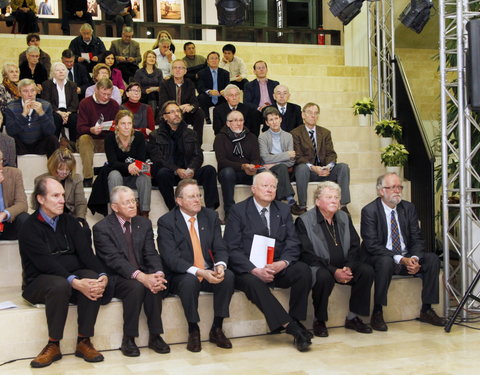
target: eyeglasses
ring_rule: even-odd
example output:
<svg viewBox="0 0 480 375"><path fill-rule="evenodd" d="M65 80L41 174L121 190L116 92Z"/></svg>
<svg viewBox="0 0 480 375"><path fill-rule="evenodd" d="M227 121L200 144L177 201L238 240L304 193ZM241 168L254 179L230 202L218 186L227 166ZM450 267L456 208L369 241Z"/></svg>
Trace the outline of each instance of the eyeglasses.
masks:
<svg viewBox="0 0 480 375"><path fill-rule="evenodd" d="M392 190L396 190L403 191L404 187L403 185L395 185L393 186L383 186L383 188L389 191Z"/></svg>
<svg viewBox="0 0 480 375"><path fill-rule="evenodd" d="M167 115L170 114L181 114L181 110L179 109L177 110L172 110L168 112L163 113Z"/></svg>
<svg viewBox="0 0 480 375"><path fill-rule="evenodd" d="M128 92L139 93L141 93L141 90L137 89L131 89L129 90L128 91Z"/></svg>

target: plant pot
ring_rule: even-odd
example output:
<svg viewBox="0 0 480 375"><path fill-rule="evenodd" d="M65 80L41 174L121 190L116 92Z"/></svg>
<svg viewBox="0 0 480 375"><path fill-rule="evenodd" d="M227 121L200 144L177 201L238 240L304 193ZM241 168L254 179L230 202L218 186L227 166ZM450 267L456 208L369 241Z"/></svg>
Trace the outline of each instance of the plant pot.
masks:
<svg viewBox="0 0 480 375"><path fill-rule="evenodd" d="M403 171L402 166L386 166L386 172L389 173L395 173L399 176L401 177L403 175L401 174Z"/></svg>
<svg viewBox="0 0 480 375"><path fill-rule="evenodd" d="M369 126L371 122L371 115L359 115L357 116L358 118L359 126L364 127Z"/></svg>
<svg viewBox="0 0 480 375"><path fill-rule="evenodd" d="M392 138L390 137L380 137L380 148L383 149L392 144Z"/></svg>

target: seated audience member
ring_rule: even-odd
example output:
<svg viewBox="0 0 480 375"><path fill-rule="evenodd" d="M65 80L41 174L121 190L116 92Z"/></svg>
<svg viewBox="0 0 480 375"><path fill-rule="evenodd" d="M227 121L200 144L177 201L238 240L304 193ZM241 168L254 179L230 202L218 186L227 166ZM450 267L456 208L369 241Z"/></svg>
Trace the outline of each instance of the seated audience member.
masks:
<svg viewBox="0 0 480 375"><path fill-rule="evenodd" d="M168 39L160 39L160 41L157 48L152 49L156 56L156 67L161 70L164 78L170 77L171 71L171 62L177 59L170 49L171 41Z"/></svg>
<svg viewBox="0 0 480 375"><path fill-rule="evenodd" d="M74 143L77 138L76 130L77 114L79 102L77 91L77 87L75 83L67 79L67 68L62 62L54 62L51 74L52 78L44 82L41 97L51 104L52 108L54 121L56 129L55 134L58 137L63 131L63 127L69 128L69 139Z"/></svg>
<svg viewBox="0 0 480 375"><path fill-rule="evenodd" d="M44 66L48 73L49 72L51 71L51 59L49 55L44 51L40 48L40 34L36 33L31 33L26 36L27 46L35 46L39 49L40 53L39 62ZM26 55L26 50L19 55L19 65L20 65L25 61L27 60Z"/></svg>
<svg viewBox="0 0 480 375"><path fill-rule="evenodd" d="M361 213L361 235L363 240L362 247L364 258L375 270L374 306L370 323L373 329L380 331L388 331L383 316L383 306L387 306L387 295L392 275L402 275L421 276L423 284L422 295L422 303L419 320L436 326L445 326L445 319L438 316L431 305L439 303L439 277L440 261L436 254L426 251L423 237L419 225L419 221L415 206L411 203L402 199L403 186L401 178L396 173L388 173L378 177L376 187L378 196L375 200L363 207Z"/></svg>
<svg viewBox="0 0 480 375"><path fill-rule="evenodd" d="M64 213L64 189L58 181L48 176L38 180L32 194L32 207L36 210L25 223L19 237L19 246L23 269L24 288L22 297L32 304L45 304L49 340L46 346L35 359L30 362L31 367L37 368L49 366L53 362L61 359L60 342L62 338L70 302L77 304L78 318L78 335L75 355L89 362L103 362L104 356L94 349L90 339L94 334L94 327L100 306L100 302L108 282L104 267L95 255L82 232L80 224L70 215Z"/></svg>
<svg viewBox="0 0 480 375"><path fill-rule="evenodd" d="M0 149L0 194L1 198L0 205L0 240L16 240L23 224L29 218L27 199L24 188L21 170L13 167L4 166L3 153Z"/></svg>
<svg viewBox="0 0 480 375"><path fill-rule="evenodd" d="M140 50L140 46L138 42L132 39L133 35L133 28L129 26L124 27L120 38L111 42L110 51L115 55L116 65L121 72L124 80L128 84L135 73L139 69L138 64L142 61L142 56Z"/></svg>
<svg viewBox="0 0 480 375"><path fill-rule="evenodd" d="M183 59L187 67L186 78L190 79L196 86L197 78L197 73L206 67L206 59L204 56L196 54L196 45L192 42L186 42L183 47L185 55Z"/></svg>
<svg viewBox="0 0 480 375"><path fill-rule="evenodd" d="M149 134L155 130L155 124L154 113L152 107L146 104L140 102L142 91L141 87L137 82L132 82L126 87L125 95L128 99L122 106L123 109L126 109L132 112L134 116L134 130L141 132L144 136L146 140Z"/></svg>
<svg viewBox="0 0 480 375"><path fill-rule="evenodd" d="M153 164L152 176L162 195L169 210L175 207L173 188L181 180L195 178L204 189L206 207L215 210L219 205L219 199L216 179L217 175L214 167L210 165L202 166L203 160L203 153L199 145L195 131L191 130L182 119L182 112L179 105L172 101L166 101L161 110L163 117L158 129L150 134L148 148L149 154Z"/></svg>
<svg viewBox="0 0 480 375"><path fill-rule="evenodd" d="M115 54L110 51L105 51L100 57L98 66L101 63L107 65L110 70L110 78L112 82L119 90L122 96L125 89L125 82L123 78L122 72L116 67L117 65L115 59Z"/></svg>
<svg viewBox="0 0 480 375"><path fill-rule="evenodd" d="M207 124L211 124L209 109L210 107L219 105L225 103L225 99L223 96L225 87L229 84L229 73L223 69L218 67L220 58L218 53L213 51L207 55L207 67L198 72L197 90L199 94L198 99L200 106L205 114Z"/></svg>
<svg viewBox="0 0 480 375"><path fill-rule="evenodd" d="M64 2L62 23L61 28L63 32L63 35L70 35L70 21L82 21L91 26L93 31L95 26L92 19L92 14L88 10L88 0L66 0Z"/></svg>
<svg viewBox="0 0 480 375"><path fill-rule="evenodd" d="M294 148L296 155L295 178L297 187L298 201L298 209L306 212L307 208L307 190L309 181L332 181L336 182L340 185L342 194L341 201L342 208L350 202L350 173L348 164L342 163L336 163L337 155L334 149L330 131L323 127L316 125L320 114L320 109L318 105L314 103L307 103L302 110L302 117L305 124L296 128L290 132L293 136Z"/></svg>
<svg viewBox="0 0 480 375"><path fill-rule="evenodd" d="M249 129L254 135L258 136L259 132L259 125L256 114L250 107L240 102L241 96L241 92L237 85L229 84L225 87L223 96L226 100L226 102L215 107L213 111L213 129L216 136L226 123L227 116L232 110L236 110L242 113L245 120L245 127Z"/></svg>
<svg viewBox="0 0 480 375"><path fill-rule="evenodd" d="M55 132L55 126L53 118L51 105L45 100L36 98L37 92L36 86L34 81L29 79L24 79L17 83L21 98L15 100L9 103L5 110L5 123L7 134L13 137L15 141L17 155L22 155L31 153L50 156L58 147L58 141L54 134Z"/></svg>
<svg viewBox="0 0 480 375"><path fill-rule="evenodd" d="M268 169L275 174L278 180L278 184L276 194L276 199L281 200L286 200L291 209L292 214L297 215L301 213L297 211L298 207L294 198L295 193L290 182L290 178L289 173L293 168L295 161L295 152L293 146L293 139L291 135L281 129L281 118L277 109L273 107L267 107L263 113L265 122L270 129L263 133L258 138L260 154L264 168Z"/></svg>
<svg viewBox="0 0 480 375"><path fill-rule="evenodd" d="M7 104L16 99L20 98L20 94L17 85L19 81L20 72L18 67L16 64L7 62L3 65L2 74L3 79L0 85L0 111L4 114Z"/></svg>
<svg viewBox="0 0 480 375"><path fill-rule="evenodd" d="M227 116L226 124L215 137L214 146L215 153L218 164L218 179L221 185L224 205L225 217L227 217L230 209L234 203L234 190L236 184L244 184L251 185L253 177L257 172L257 167L261 162L257 137L244 127L244 121L242 113L236 110L231 112Z"/></svg>
<svg viewBox="0 0 480 375"><path fill-rule="evenodd" d="M266 107L276 103L273 94L274 88L280 83L277 81L268 79L267 77L268 69L266 61L259 60L254 64L253 68L256 79L253 80L245 84L244 89L244 103L248 105L252 108L257 109L260 113ZM259 112L258 116L261 120L261 115Z"/></svg>
<svg viewBox="0 0 480 375"><path fill-rule="evenodd" d="M12 0L9 2L12 10L12 15L16 20L18 24L18 32L22 34L37 33L39 32L37 12L37 8L35 0Z"/></svg>
<svg viewBox="0 0 480 375"><path fill-rule="evenodd" d="M198 300L200 291L213 292L214 317L208 340L221 348L228 349L232 348L231 342L225 335L222 329L224 319L229 317L229 306L234 290L234 274L227 269L228 253L226 245L223 239L218 214L214 211L207 208L202 208L200 190L195 180L185 179L180 182L175 192L175 199L177 206L159 219L157 224L158 232L157 240L158 248L165 266L170 291L180 297L188 325L188 337L187 350L194 352L201 352L200 330L198 324L200 320L198 312Z"/></svg>
<svg viewBox="0 0 480 375"><path fill-rule="evenodd" d="M163 294L167 287L161 259L155 247L152 225L150 220L137 215L137 207L134 192L126 186L118 186L113 189L110 198L112 213L93 226L95 248L98 255L107 266L114 288L113 296L122 300L123 308L123 336L120 350L124 356L135 357L141 355L134 338L139 336L138 326L140 313L143 305L149 332L148 347L159 353L169 353L170 349L160 335L164 332L161 317Z"/></svg>
<svg viewBox="0 0 480 375"><path fill-rule="evenodd" d="M254 195L232 207L225 227L224 238L229 250L229 268L235 273L235 288L244 292L249 300L257 306L265 316L270 330L274 332L278 332L285 328L287 333L294 336L294 344L300 352L307 351L311 343L312 334L306 330L301 321L306 319L308 297L311 284L311 275L307 265L298 260L301 252L300 243L297 237L288 206L275 200L277 181L276 177L271 172L267 171L255 175L251 189ZM251 263L250 257L254 235L268 237L275 241L274 257L272 264L267 264L266 258L263 265ZM270 287L291 288L288 314L278 300L272 294Z"/></svg>
<svg viewBox="0 0 480 375"><path fill-rule="evenodd" d="M87 70L81 63L75 63L75 57L72 51L67 49L62 52L61 60L65 65L67 69L67 78L68 80L76 83L77 87L76 91L80 100L84 99L86 89L90 86L92 82Z"/></svg>
<svg viewBox="0 0 480 375"><path fill-rule="evenodd" d="M115 118L115 131L106 135L105 140L105 150L108 166L111 170L108 175L108 182L109 192L113 191L113 187L122 185L137 189L139 203L140 215L148 218L150 210L151 190L151 177L142 172L141 168L136 165L136 161L146 162L146 146L143 134L139 132L134 132L134 116L129 110L119 110Z"/></svg>
<svg viewBox="0 0 480 375"><path fill-rule="evenodd" d="M108 131L101 125L105 121L113 121L119 109L119 105L116 101L112 99L113 83L107 78L102 78L96 83L94 94L80 102L77 120L77 133L79 137L77 140L77 150L79 151L83 167L83 175L84 179L83 183L85 187L91 187L93 178L93 160L94 152L104 152L104 139Z"/></svg>
<svg viewBox="0 0 480 375"><path fill-rule="evenodd" d="M133 18L135 17L135 13L130 2L125 8L115 15L106 15L107 20L115 22L116 26L117 33L117 37L121 37L123 31L125 27L133 27Z"/></svg>
<svg viewBox="0 0 480 375"><path fill-rule="evenodd" d="M203 131L205 116L204 112L200 107L195 92L195 85L187 78L185 78L186 72L186 66L184 60L175 60L172 64L172 77L169 79L162 82L160 86L159 97L159 107L161 108L165 102L172 100L178 104L182 112L183 118L187 124L192 124L193 128L197 134L197 139L201 147L203 139Z"/></svg>
<svg viewBox="0 0 480 375"><path fill-rule="evenodd" d="M161 84L163 80L163 75L161 70L156 67L156 56L154 52L148 49L143 55L142 68L138 69L135 74L133 80L138 83L139 83L142 88L142 95L141 102L150 105L156 114L159 106L158 103L158 97Z"/></svg>
<svg viewBox="0 0 480 375"><path fill-rule="evenodd" d="M100 38L93 35L93 28L87 22L80 27L80 35L73 39L70 43L68 48L75 54L75 62L81 63L86 67L88 72L92 72L93 67L98 63L99 57L106 49L104 43Z"/></svg>
<svg viewBox="0 0 480 375"><path fill-rule="evenodd" d="M17 167L16 156L15 140L11 137L4 133L0 133L0 150L3 154L3 165L11 167ZM0 111L0 124L3 120L3 116Z"/></svg>
<svg viewBox="0 0 480 375"><path fill-rule="evenodd" d="M227 44L222 48L223 56L220 62L219 67L227 70L230 74L230 83L231 83L237 86L242 90L243 90L245 84L248 83L247 76L247 69L245 64L243 60L235 55L236 49L233 44Z"/></svg>
<svg viewBox="0 0 480 375"><path fill-rule="evenodd" d="M345 328L355 330L361 333L371 333L372 329L360 319L359 315L368 316L370 311L370 297L374 274L371 266L358 260L358 253L360 249L360 239L349 215L340 210L340 202L341 188L335 183L330 181L320 182L315 194L315 206L297 219L296 227L302 246L301 260L310 266L313 282L312 295L315 319L313 325L314 335L321 337L328 337L326 322L328 318L328 299L336 283L352 286L349 307L349 311L345 321Z"/></svg>
<svg viewBox="0 0 480 375"><path fill-rule="evenodd" d="M290 93L288 87L282 84L275 86L273 96L276 103L273 107L277 108L281 115L281 127L284 131L289 132L303 123L301 106L293 103L289 103ZM267 125L264 125L263 131L268 130Z"/></svg>
<svg viewBox="0 0 480 375"><path fill-rule="evenodd" d="M35 81L37 88L39 94L42 89L42 85L48 78L48 73L44 66L39 62L39 58L40 54L38 47L34 46L29 46L26 51L26 60L19 66L20 72L20 79L24 79L26 78L31 79Z"/></svg>
<svg viewBox="0 0 480 375"><path fill-rule="evenodd" d="M161 42L159 42L163 39L168 39L170 42L170 51L173 53L171 54L175 53L175 47L173 43L173 39L171 35L168 31L164 30L160 30L157 35L156 41L153 46L152 49L152 50L160 47Z"/></svg>
<svg viewBox="0 0 480 375"><path fill-rule="evenodd" d="M110 79L111 75L111 71L109 67L105 64L99 62L94 68L92 73L94 84L88 87L85 92L85 99L93 95L96 89L96 83L102 79ZM112 82L113 86L112 87L112 94L111 98L117 102L120 106L122 103L122 94L117 86Z"/></svg>

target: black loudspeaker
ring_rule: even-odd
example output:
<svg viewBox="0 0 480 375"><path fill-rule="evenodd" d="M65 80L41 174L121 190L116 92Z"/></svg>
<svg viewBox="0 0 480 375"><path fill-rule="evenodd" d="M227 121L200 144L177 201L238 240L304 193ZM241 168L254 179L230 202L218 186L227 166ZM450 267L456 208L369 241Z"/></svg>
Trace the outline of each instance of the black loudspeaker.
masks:
<svg viewBox="0 0 480 375"><path fill-rule="evenodd" d="M466 77L467 95L468 105L471 110L476 112L480 112L480 19L469 20L466 26L468 34L468 48L466 58Z"/></svg>
<svg viewBox="0 0 480 375"><path fill-rule="evenodd" d="M239 25L244 23L246 19L246 11L249 4L251 0L216 0L215 4L217 8L218 20L220 25L232 26Z"/></svg>

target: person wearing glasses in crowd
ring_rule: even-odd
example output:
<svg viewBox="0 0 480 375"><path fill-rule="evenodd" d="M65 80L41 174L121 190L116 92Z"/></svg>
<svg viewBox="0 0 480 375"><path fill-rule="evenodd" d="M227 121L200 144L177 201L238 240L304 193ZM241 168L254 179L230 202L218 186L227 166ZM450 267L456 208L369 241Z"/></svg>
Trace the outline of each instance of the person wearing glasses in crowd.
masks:
<svg viewBox="0 0 480 375"><path fill-rule="evenodd" d="M134 130L139 131L144 135L145 139L148 139L149 134L155 130L155 125L154 112L151 106L140 102L142 94L142 88L139 83L133 82L127 86L125 91L125 95L128 99L122 106L123 109L126 109L132 112L134 116Z"/></svg>

